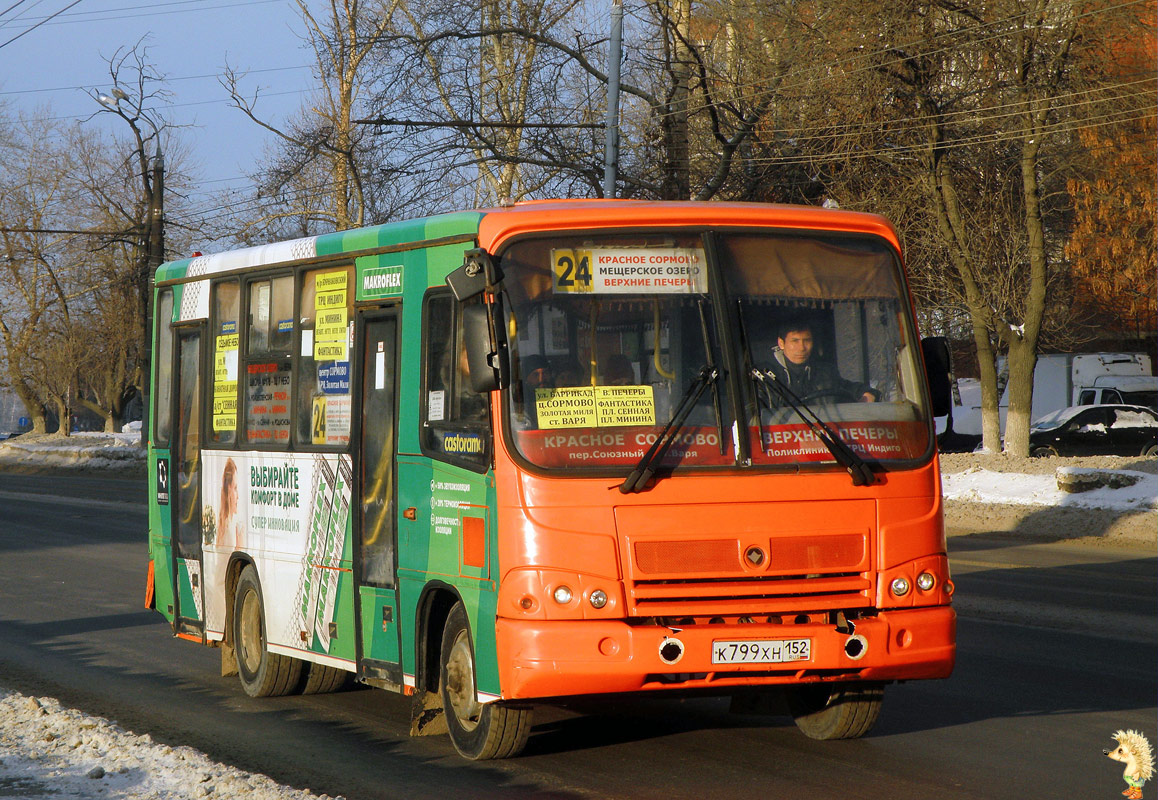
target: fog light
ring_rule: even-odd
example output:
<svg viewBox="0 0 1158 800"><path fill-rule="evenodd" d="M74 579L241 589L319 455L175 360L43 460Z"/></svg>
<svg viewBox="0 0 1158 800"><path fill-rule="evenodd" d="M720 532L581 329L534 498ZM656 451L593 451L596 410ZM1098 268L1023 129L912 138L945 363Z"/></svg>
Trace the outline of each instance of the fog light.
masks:
<svg viewBox="0 0 1158 800"><path fill-rule="evenodd" d="M573 597L572 590L568 587L564 585L561 585L554 590L553 597L556 602L561 605L565 605L570 603Z"/></svg>
<svg viewBox="0 0 1158 800"><path fill-rule="evenodd" d="M589 601L592 606L597 609L601 609L606 606L608 599L606 593L602 590L597 589L592 592L589 598Z"/></svg>
<svg viewBox="0 0 1158 800"><path fill-rule="evenodd" d="M918 589L924 592L931 590L934 586L936 582L935 578L930 572L923 572L916 578L916 584Z"/></svg>
<svg viewBox="0 0 1158 800"><path fill-rule="evenodd" d="M904 577L898 577L893 580L891 584L891 592L897 597L902 597L908 594L911 588L908 579Z"/></svg>

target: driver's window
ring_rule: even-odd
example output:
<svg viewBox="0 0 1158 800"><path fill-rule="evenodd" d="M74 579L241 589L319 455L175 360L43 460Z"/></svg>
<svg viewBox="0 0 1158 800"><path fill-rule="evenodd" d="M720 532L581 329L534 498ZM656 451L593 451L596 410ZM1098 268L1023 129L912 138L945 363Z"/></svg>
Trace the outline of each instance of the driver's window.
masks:
<svg viewBox="0 0 1158 800"><path fill-rule="evenodd" d="M449 292L435 292L428 295L424 308L423 326L424 332L423 370L424 386L421 440L424 452L440 459L473 467L484 467L489 464L491 440L489 396L475 393L471 390L462 325L461 306ZM481 298L475 298L471 303L481 302Z"/></svg>

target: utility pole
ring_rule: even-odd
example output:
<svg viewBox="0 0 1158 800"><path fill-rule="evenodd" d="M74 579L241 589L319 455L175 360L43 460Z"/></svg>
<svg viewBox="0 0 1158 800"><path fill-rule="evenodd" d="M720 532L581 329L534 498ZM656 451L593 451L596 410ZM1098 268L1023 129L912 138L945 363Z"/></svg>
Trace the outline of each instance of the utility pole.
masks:
<svg viewBox="0 0 1158 800"><path fill-rule="evenodd" d="M608 61L608 84L605 147L604 198L612 198L616 197L616 189L619 149L619 132L618 128L619 110L620 68L621 63L623 14L622 0L613 0Z"/></svg>
<svg viewBox="0 0 1158 800"><path fill-rule="evenodd" d="M149 194L148 224L146 248L147 256L141 283L146 295L144 328L145 334L143 345L142 408L141 445L147 447L150 416L151 394L151 362L154 301L154 278L156 270L165 261L164 226L164 162L158 134L152 168L152 178Z"/></svg>
<svg viewBox="0 0 1158 800"><path fill-rule="evenodd" d="M136 146L134 157L139 164L145 217L137 227L139 232L137 266L135 281L143 313L144 333L140 358L142 417L140 442L142 446L147 446L150 414L152 330L154 300L153 283L155 271L164 260L164 163L160 139L163 126L159 127L144 110L145 97L139 98L128 113L120 106L121 101L130 101L130 95L115 85L108 94L95 93L95 98L110 111L121 117L132 130ZM143 119L152 129L157 142L151 168L145 150L147 140L137 123Z"/></svg>

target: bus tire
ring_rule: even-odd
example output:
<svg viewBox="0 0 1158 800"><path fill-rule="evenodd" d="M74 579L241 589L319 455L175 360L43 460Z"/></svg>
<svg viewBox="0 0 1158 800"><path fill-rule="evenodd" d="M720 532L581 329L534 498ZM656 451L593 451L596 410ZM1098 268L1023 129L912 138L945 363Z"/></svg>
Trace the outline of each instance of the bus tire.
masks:
<svg viewBox="0 0 1158 800"><path fill-rule="evenodd" d="M849 739L858 738L868 733L878 719L883 701L884 685L871 684L817 684L792 687L787 694L789 708L799 729L810 738L818 740Z"/></svg>
<svg viewBox="0 0 1158 800"><path fill-rule="evenodd" d="M352 674L344 669L320 664L316 662L305 662L303 669L304 673L300 692L305 695L329 693L343 688Z"/></svg>
<svg viewBox="0 0 1158 800"><path fill-rule="evenodd" d="M299 685L303 662L295 658L268 652L261 589L255 568L250 565L245 567L239 577L234 598L233 621L233 640L239 678L245 692L252 697L280 696L292 693Z"/></svg>
<svg viewBox="0 0 1158 800"><path fill-rule="evenodd" d="M451 610L443 630L439 674L439 691L451 740L459 754L470 760L483 760L509 758L521 752L527 741L531 727L532 711L529 707L504 704L500 702L478 703L473 648L469 631L466 610L459 601Z"/></svg>

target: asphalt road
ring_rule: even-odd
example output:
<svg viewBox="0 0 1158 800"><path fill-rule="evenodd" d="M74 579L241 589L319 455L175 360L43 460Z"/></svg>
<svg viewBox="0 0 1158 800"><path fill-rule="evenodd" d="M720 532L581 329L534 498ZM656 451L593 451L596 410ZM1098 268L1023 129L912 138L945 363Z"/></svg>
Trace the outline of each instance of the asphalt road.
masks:
<svg viewBox="0 0 1158 800"><path fill-rule="evenodd" d="M1156 741L1158 681L1158 580L1154 552L1021 542L1015 537L957 532L950 543L960 616L958 667L950 680L890 686L881 720L870 736L858 741L820 743L802 737L789 718L729 714L727 701L713 698L674 700L621 698L572 708L540 707L526 755L515 760L474 764L458 759L445 737L408 738L408 700L382 691L353 690L331 695L254 700L245 696L234 678L219 678L219 652L172 638L160 615L143 610L146 519L141 481L88 477L0 475L0 686L53 697L170 744L189 744L224 762L270 775L281 782L355 800L404 797L621 798L781 797L786 798L1114 798L1124 789L1120 766L1101 755L1115 730L1134 727Z"/></svg>

